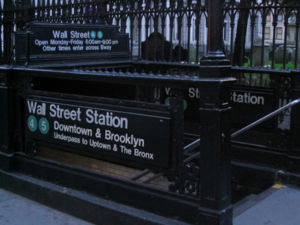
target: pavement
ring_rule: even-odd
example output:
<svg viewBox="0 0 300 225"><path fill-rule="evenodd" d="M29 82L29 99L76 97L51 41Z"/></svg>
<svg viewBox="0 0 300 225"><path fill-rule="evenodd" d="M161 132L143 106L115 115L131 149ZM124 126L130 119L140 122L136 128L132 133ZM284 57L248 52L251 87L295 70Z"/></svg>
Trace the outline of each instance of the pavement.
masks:
<svg viewBox="0 0 300 225"><path fill-rule="evenodd" d="M234 209L235 213L233 221L233 225L300 225L300 189L298 188L281 185L278 184L260 194L256 196L251 197L242 203Z"/></svg>
<svg viewBox="0 0 300 225"><path fill-rule="evenodd" d="M92 224L85 221L72 216L61 212L25 198L13 193L0 189L0 224L3 225L57 225L90 225Z"/></svg>
<svg viewBox="0 0 300 225"><path fill-rule="evenodd" d="M296 225L300 224L300 189L281 185L276 185L261 194L249 197L243 200L234 207L234 214L233 225ZM28 199L2 189L0 189L0 225L37 225L41 224L46 225L90 225L92 224L85 221L32 201Z"/></svg>

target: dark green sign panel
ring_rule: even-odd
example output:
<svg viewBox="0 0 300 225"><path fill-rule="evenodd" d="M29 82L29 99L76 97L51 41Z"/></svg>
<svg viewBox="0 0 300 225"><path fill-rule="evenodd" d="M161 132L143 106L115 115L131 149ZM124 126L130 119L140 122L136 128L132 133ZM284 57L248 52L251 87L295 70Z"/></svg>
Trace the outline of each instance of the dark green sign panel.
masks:
<svg viewBox="0 0 300 225"><path fill-rule="evenodd" d="M104 25L58 24L36 23L31 23L25 32L17 32L16 39L16 56L18 61L26 60L26 47L29 42L29 50L30 60L41 60L45 59L49 60L58 59L79 59L84 60L87 58L124 58L128 58L128 34L120 34L118 26Z"/></svg>
<svg viewBox="0 0 300 225"><path fill-rule="evenodd" d="M129 161L143 166L164 167L168 167L170 162L170 117L168 112L164 111L159 111L147 110L130 107L118 106L89 102L83 102L53 98L42 97L42 98L29 97L25 100L26 124L26 133L28 137L34 140L43 141L55 144L59 147L63 146L71 149L75 149L82 154L89 153L87 154L101 158L103 156L107 157L111 160L117 159L125 164Z"/></svg>

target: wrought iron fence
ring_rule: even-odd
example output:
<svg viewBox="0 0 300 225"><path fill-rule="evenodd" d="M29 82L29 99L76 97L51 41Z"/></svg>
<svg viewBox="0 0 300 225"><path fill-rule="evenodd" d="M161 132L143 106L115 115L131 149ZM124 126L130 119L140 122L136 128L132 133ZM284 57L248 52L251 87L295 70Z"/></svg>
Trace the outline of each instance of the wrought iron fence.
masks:
<svg viewBox="0 0 300 225"><path fill-rule="evenodd" d="M3 3L1 0L0 5L0 62L2 62L3 54Z"/></svg>
<svg viewBox="0 0 300 225"><path fill-rule="evenodd" d="M150 210L162 216L172 217L192 223L207 224L208 219L217 225L219 220L231 225L232 214L230 192L230 151L229 116L230 108L227 103L229 99L228 89L235 79L231 78L201 78L210 70L201 70L197 76L187 76L174 73L168 74L168 67L162 72L141 72L147 65L140 62L135 65L130 65L114 68L114 64L109 68L103 68L101 64L89 67L49 68L35 69L15 66L11 70L3 66L1 70L1 75L7 77L11 75L18 77L15 81L18 90L9 106L21 110L11 110L16 114L10 118L19 121L14 124L9 121L9 126L16 126L16 130L26 130L15 135L16 141L12 143L21 147L25 154L21 153L17 163L20 171L51 181L58 183L67 187L74 182L80 184L77 188L100 196L105 193L106 198L142 209ZM105 148L95 146L88 151L78 154L81 147L67 146L68 141L59 142L60 139L56 139L42 137L27 130L23 113L26 109L26 101L38 101L52 102L56 104L82 104L82 110L85 104L96 110L99 106L99 113L107 108L115 114L127 116L131 126L136 125L147 132L145 138L141 132L134 131L131 135L137 133L139 138L143 138L143 147L135 146L124 142L114 140L117 155L113 156L113 146ZM197 129L192 141L184 139L184 125L183 98L184 90L192 86L200 89L204 100L197 100L201 109L197 122L202 129ZM49 163L71 165L73 170L80 171L79 167L85 169L87 176L97 176L90 185L86 178L79 175L66 179L58 168L60 175L49 172L47 163L49 159ZM151 130L147 129L146 122L137 120L138 116L149 119L151 111L160 125L165 119L170 121L164 132L150 124ZM160 99L149 99L149 93L166 88L170 88L169 104L165 105ZM153 143L163 150L155 151L149 158L137 156L133 151L148 149L157 149ZM50 132L55 132L75 138L76 134L57 130L51 127ZM33 164L24 169L22 161L30 156ZM39 169L34 165L39 159L33 155L40 156L45 163ZM121 135L123 131L112 128L106 128L101 126L102 133L106 129ZM163 202L167 207L157 209L153 207L158 201ZM98 137L99 144L109 143L109 139ZM131 123L130 116L125 115L126 111L135 117ZM128 193L120 199L120 192ZM155 136L159 137L159 141L152 141ZM123 132L127 135L132 131L127 130ZM163 146L164 141L168 142L167 147ZM15 148L9 147L9 151L13 152ZM98 173L88 172L86 168ZM126 146L126 152L120 149ZM189 210L182 211L183 206ZM161 167L157 162L161 159ZM223 99L218 98L222 93ZM98 106L91 106L94 102ZM96 130L100 132L98 124ZM92 134L91 139L96 140ZM128 112L135 109L134 113ZM157 118L162 113L161 119ZM201 136L201 144L198 137Z"/></svg>
<svg viewBox="0 0 300 225"><path fill-rule="evenodd" d="M123 32L129 32L131 41L130 43L132 56L148 60L169 61L176 61L199 62L201 56L205 55L206 35L207 32L206 23L207 12L204 1L160 1L108 1L108 17L110 22L120 26Z"/></svg>
<svg viewBox="0 0 300 225"><path fill-rule="evenodd" d="M171 1L167 0L145 0L139 1L121 0L115 1L105 0L101 1L91 0L36 0L20 5L17 1L14 5L8 4L8 1L1 2L0 8L1 36L0 52L6 63L13 62L13 40L10 36L12 32L22 28L26 22L33 21L53 23L104 24L114 24L119 25L121 32L129 33L131 54L132 58L157 61L161 64L165 61L177 61L196 64L201 63L201 57L205 55L207 42L207 18L208 14L206 1L182 0ZM300 67L299 48L300 2L296 1L272 0L225 0L224 11L223 36L224 50L234 66L239 67L259 67L263 69L237 70L232 74L238 79L238 85L256 88L264 88L269 89L275 87L282 92L279 105L286 103L291 99L287 92L292 86L292 77L286 76L281 70L295 69ZM190 74L189 67L183 67L173 66L177 73L179 68L183 74ZM198 69L192 69L191 73L193 74ZM162 68L158 64L153 67Z"/></svg>
<svg viewBox="0 0 300 225"><path fill-rule="evenodd" d="M86 23L101 24L105 23L105 1L101 1L85 0L86 1L78 0L64 0L60 1L50 0L40 0L36 1L33 1L31 6L33 13L33 19L36 21L52 23L77 23L84 24Z"/></svg>
<svg viewBox="0 0 300 225"><path fill-rule="evenodd" d="M13 39L11 34L24 26L26 22L33 21L53 23L104 24L112 24L119 25L122 32L129 33L131 55L132 59L146 59L154 62L135 61L135 66L127 68L92 68L78 67L73 73L92 74L102 74L98 78L110 72L128 76L132 73L141 73L149 77L155 73L159 74L160 79L164 74L172 75L189 75L193 78L210 71L209 75L215 75L212 66L208 69L201 65L201 59L206 53L208 39L213 37L207 37L208 31L208 13L206 1L180 0L146 0L138 1L120 0L116 1L76 0L35 0L23 5L6 6L3 2L0 9L1 35L1 54L5 59L6 64L12 62L13 48ZM258 109L251 107L262 105L259 109L272 111L296 97L299 92L292 93L294 75L297 71L289 71L299 67L299 39L300 5L297 1L261 0L231 0L226 2L223 12L224 19L223 28L223 50L235 67L231 68L232 76L238 77L238 82L232 91L232 98L234 103L244 103L244 115L239 107L234 108L238 114L243 116L238 122L245 123L247 117L258 116ZM283 115L270 125L266 125L264 131L260 130L235 143L235 155L240 156L239 160L246 161L249 154L257 162L264 164L268 160L263 150L255 158L250 144L255 144L256 148L260 146L267 150L269 155L275 155L279 152L290 151L290 140L288 135L293 136L299 129L298 125L292 129L286 126L292 126L291 117ZM178 188L188 184L189 178L189 171L183 171L188 176L182 180L187 183L178 183ZM198 114L199 107L190 110ZM207 93L211 93L211 86L207 86ZM184 62L186 63L170 63L171 61ZM208 135L202 128L203 136ZM76 88L80 91L82 83ZM223 122L231 121L226 117ZM287 160L282 160L285 167ZM194 191L187 194L195 195ZM161 98L161 105L165 99ZM191 96L190 103L194 101ZM294 121L299 119L294 116ZM211 150L211 145L206 147ZM209 170L203 169L203 173ZM184 119L188 117L187 112ZM53 75L55 71L48 76ZM201 165L210 165L206 163Z"/></svg>
<svg viewBox="0 0 300 225"><path fill-rule="evenodd" d="M26 4L15 2L13 6L6 1L1 1L0 11L1 37L2 44L5 39L6 43L1 45L1 54L5 52L4 46L11 49L6 51L12 53L13 38L5 37L5 33L19 29L27 22L32 21L55 23L75 23L112 24L119 25L121 31L129 34L131 53L132 58L159 61L176 61L192 63L200 63L201 58L206 54L208 38L215 37L207 37L208 29L207 18L208 14L206 1L184 0L144 0L140 1L124 0L113 1L109 0L30 0ZM226 0L223 12L224 21L223 26L223 49L233 65L251 67L262 67L276 69L294 69L300 67L299 47L300 3L295 0ZM2 9L6 10L6 19ZM10 30L8 26L13 26Z"/></svg>
<svg viewBox="0 0 300 225"><path fill-rule="evenodd" d="M227 1L224 11L225 15L224 22L224 42L225 48L229 53L233 65L255 66L264 67L275 69L293 69L299 67L299 36L300 14L300 5L299 1L273 0L243 0L239 1Z"/></svg>
<svg viewBox="0 0 300 225"><path fill-rule="evenodd" d="M205 1L179 0L178 1L148 0L142 1L108 1L108 14L109 22L120 26L122 31L130 34L131 41L130 45L132 54L135 57L149 60L168 61L172 61L199 62L202 56L206 54L207 36L207 10ZM299 67L299 39L300 5L297 1L261 0L231 0L225 1L224 14L223 36L224 50L231 61L233 65L256 67L266 67L276 69L293 69Z"/></svg>

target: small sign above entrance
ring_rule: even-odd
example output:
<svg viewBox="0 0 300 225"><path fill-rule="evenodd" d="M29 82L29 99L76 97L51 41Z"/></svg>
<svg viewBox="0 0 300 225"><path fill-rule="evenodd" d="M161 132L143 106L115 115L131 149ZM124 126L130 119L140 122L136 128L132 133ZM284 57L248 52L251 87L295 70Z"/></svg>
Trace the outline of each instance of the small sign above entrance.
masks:
<svg viewBox="0 0 300 225"><path fill-rule="evenodd" d="M115 58L121 59L122 58L128 58L128 35L119 33L119 27L108 25L66 24L31 23L26 30L16 34L16 53L17 61L24 61L29 55L30 61L41 60L76 59L84 60L94 58L100 59Z"/></svg>

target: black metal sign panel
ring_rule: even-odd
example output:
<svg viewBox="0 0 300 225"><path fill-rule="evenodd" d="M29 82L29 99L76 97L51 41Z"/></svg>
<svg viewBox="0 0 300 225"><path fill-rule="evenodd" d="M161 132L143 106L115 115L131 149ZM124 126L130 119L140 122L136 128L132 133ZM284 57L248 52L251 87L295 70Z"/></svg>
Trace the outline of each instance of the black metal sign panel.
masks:
<svg viewBox="0 0 300 225"><path fill-rule="evenodd" d="M267 89L240 87L233 87L231 94L231 100L233 109L232 110L232 119L233 123L238 124L242 126L247 125L266 115L270 113L278 108L278 99L276 98L275 89ZM277 123L276 119L272 119L265 122L260 126L269 127L276 127Z"/></svg>
<svg viewBox="0 0 300 225"><path fill-rule="evenodd" d="M232 111L232 123L239 127L247 125L251 123L273 111L277 108L278 104L274 89L251 88L242 86L235 86L231 91L231 104L233 108ZM201 100L201 89L191 87L187 89L184 93L184 100L185 120L195 122L199 121L199 114L198 110L200 105L199 104ZM167 105L169 100L169 96L171 92L171 88L164 88L162 96L163 100ZM264 126L271 127L269 126L275 127L277 124L275 119L271 119L273 120L267 121L262 125Z"/></svg>
<svg viewBox="0 0 300 225"><path fill-rule="evenodd" d="M29 38L29 52L31 60L38 59L73 58L79 58L83 60L87 57L97 58L110 57L128 57L128 35L119 33L117 26L105 25L56 24L36 23L31 23L26 32L17 33L16 38L16 54L18 61L26 58L26 46L28 42L26 39Z"/></svg>
<svg viewBox="0 0 300 225"><path fill-rule="evenodd" d="M291 108L291 122L292 138L293 148L297 149L299 152L300 148L300 140L299 136L300 132L300 104L298 104ZM291 99L298 99L300 96L300 79L298 76L294 76L298 78L296 79L299 79L297 83L299 88L295 88L295 89L292 93L293 98Z"/></svg>
<svg viewBox="0 0 300 225"><path fill-rule="evenodd" d="M168 167L170 158L170 120L169 113L164 111L145 110L136 108L110 105L90 102L86 102L44 97L32 97L26 98L25 103L26 123L25 128L27 136L32 139L43 141L74 149L80 153L99 157L103 156L113 161L117 161L125 164L129 161L137 165L159 167Z"/></svg>

